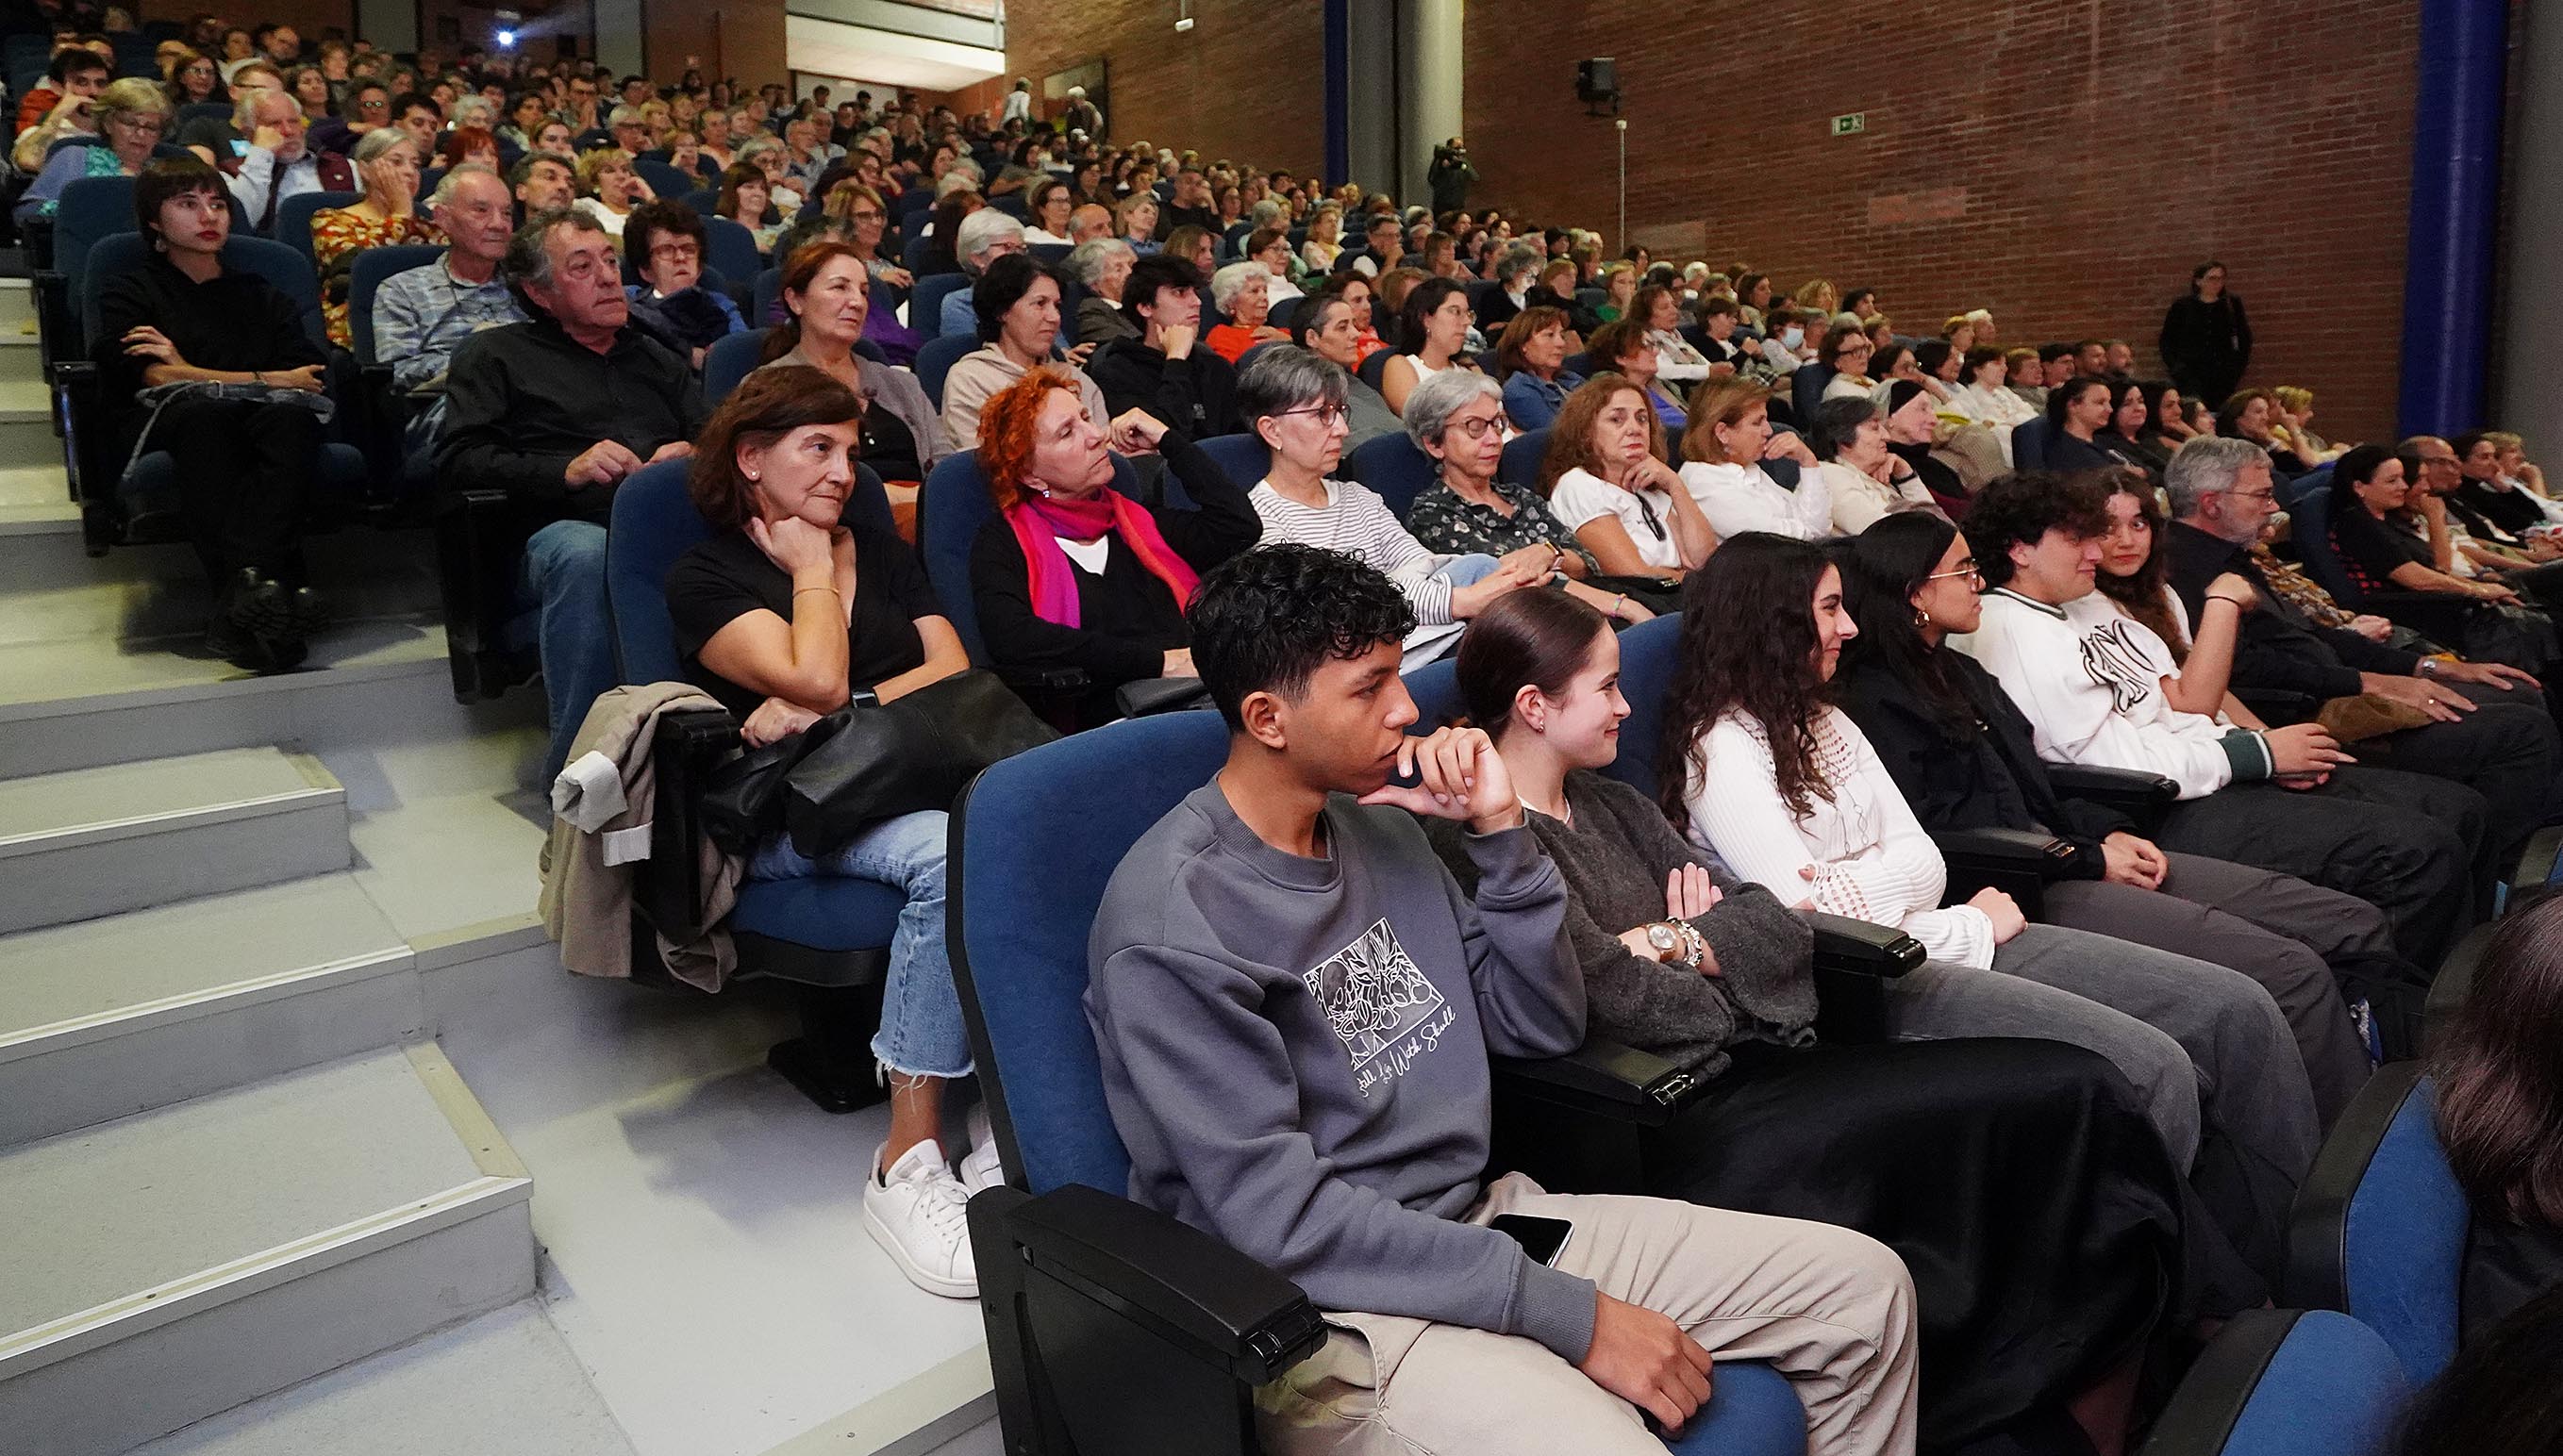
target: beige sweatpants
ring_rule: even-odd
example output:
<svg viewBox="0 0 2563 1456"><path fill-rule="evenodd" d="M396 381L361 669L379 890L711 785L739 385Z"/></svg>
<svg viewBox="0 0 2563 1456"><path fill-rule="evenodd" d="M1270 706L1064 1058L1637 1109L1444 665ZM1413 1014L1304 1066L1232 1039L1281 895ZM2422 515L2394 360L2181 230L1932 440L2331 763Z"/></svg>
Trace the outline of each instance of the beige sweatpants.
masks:
<svg viewBox="0 0 2563 1456"><path fill-rule="evenodd" d="M1547 1194L1518 1175L1495 1183L1469 1218L1478 1223L1507 1211L1569 1220L1575 1230L1556 1267L1594 1281L1602 1293L1666 1314L1720 1361L1765 1361L1788 1376L1807 1407L1811 1456L1908 1456L1915 1448L1916 1364L1913 1291L1906 1271L1891 1250L1863 1234L1836 1226L1633 1196ZM1258 1435L1272 1456L1664 1456L1665 1444L1646 1429L1636 1406L1606 1391L1565 1361L1529 1339L1395 1316L1328 1312L1329 1339L1318 1353L1258 1392Z"/></svg>

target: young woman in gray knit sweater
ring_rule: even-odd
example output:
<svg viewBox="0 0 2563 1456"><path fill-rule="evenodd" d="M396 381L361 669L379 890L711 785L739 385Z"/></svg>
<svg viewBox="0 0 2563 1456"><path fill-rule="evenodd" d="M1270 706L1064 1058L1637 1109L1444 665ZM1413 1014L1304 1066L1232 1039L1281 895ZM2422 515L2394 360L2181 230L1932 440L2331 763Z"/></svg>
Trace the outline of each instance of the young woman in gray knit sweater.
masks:
<svg viewBox="0 0 2563 1456"><path fill-rule="evenodd" d="M1851 1226L1892 1246L1914 1276L1923 1335L1922 1445L1931 1450L2009 1430L2042 1448L2039 1429L2071 1419L2102 1453L2123 1449L2135 1355L2170 1309L2163 1293L2179 1279L2182 1185L2134 1092L2103 1056L2059 1041L1983 1038L1836 1046L1819 1038L1809 923L1762 887L1742 881L1685 842L1645 795L1598 772L1614 762L1627 705L1618 688L1620 645L1598 612L1558 593L1518 592L1490 606L1463 638L1456 666L1470 719L1495 739L1537 838L1569 884L1568 933L1586 980L1590 1032L1680 1061L1712 1086L1648 1148L1649 1193ZM1432 823L1438 849L1467 890L1476 874L1463 842Z"/></svg>

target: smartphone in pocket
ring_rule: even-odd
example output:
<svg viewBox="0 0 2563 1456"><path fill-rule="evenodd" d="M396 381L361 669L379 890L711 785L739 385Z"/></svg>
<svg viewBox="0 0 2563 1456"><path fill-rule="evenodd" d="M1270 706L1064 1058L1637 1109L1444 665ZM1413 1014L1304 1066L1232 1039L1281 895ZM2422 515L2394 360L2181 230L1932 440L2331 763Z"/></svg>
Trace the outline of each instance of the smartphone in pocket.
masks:
<svg viewBox="0 0 2563 1456"><path fill-rule="evenodd" d="M1573 1223L1563 1219L1522 1214L1504 1213L1489 1219L1489 1227L1512 1238L1534 1262L1553 1267L1571 1239Z"/></svg>

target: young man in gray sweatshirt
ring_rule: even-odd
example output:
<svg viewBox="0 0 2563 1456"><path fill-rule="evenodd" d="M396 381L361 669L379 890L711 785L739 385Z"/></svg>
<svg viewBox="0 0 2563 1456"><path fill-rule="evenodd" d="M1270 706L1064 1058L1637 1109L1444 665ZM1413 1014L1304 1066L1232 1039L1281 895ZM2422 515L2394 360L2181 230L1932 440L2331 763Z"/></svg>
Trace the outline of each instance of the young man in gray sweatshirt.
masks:
<svg viewBox="0 0 2563 1456"><path fill-rule="evenodd" d="M1527 830L1499 757L1476 729L1405 737L1416 711L1397 673L1411 613L1394 583L1350 556L1279 545L1238 557L1206 578L1191 610L1195 664L1233 732L1228 764L1133 845L1106 890L1091 937L1087 1002L1115 1124L1133 1160L1131 1196L1209 1231L1299 1283L1333 1326L1328 1345L1259 1396L1260 1434L1268 1452L1663 1453L1641 1414L1674 1431L1709 1396L1712 1359L1767 1361L1798 1381L1816 1454L1912 1452L1916 1372L1910 1281L1890 1250L1851 1230L1640 1197L1549 1195L1515 1174L1487 1186L1490 1055L1555 1056L1583 1039L1584 989L1563 932L1566 888ZM1474 900L1463 895L1426 842L1417 815L1461 820L1480 880ZM1572 1233L1547 1265L1487 1221L1505 1211L1567 1222ZM1388 787L1401 765L1421 773L1420 788Z"/></svg>

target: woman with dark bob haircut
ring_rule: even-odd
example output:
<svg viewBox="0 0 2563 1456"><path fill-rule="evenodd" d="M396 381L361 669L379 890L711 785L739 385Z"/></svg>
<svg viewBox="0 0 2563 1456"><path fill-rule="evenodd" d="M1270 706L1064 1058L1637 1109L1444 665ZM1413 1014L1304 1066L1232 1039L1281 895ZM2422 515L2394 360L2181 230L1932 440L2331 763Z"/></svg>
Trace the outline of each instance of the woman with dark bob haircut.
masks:
<svg viewBox="0 0 2563 1456"><path fill-rule="evenodd" d="M233 215L220 172L187 157L153 162L135 179L133 208L150 255L140 267L108 277L101 288L97 353L117 461L149 450L173 455L176 499L165 504L181 518L215 593L205 643L216 654L262 673L297 666L324 615L307 581L298 537L323 436L322 417L287 393L315 396L324 392L324 354L306 333L296 303L253 272L228 270L222 257ZM245 386L273 391L266 399L224 399L191 389L157 407L134 402L140 390L189 385Z"/></svg>
<svg viewBox="0 0 2563 1456"><path fill-rule="evenodd" d="M2089 1416L2094 1447L2111 1450L2104 1384L2167 1312L2180 1257L2180 1181L2125 1081L2098 1055L2058 1042L2017 1037L1837 1045L1817 1040L1817 990L1806 923L1766 887L1743 882L1679 836L1642 793L1603 774L1619 756L1618 729L1631 711L1619 688L1620 646L1600 613L1560 593L1508 595L1477 620L1458 650L1458 683L1472 722L1489 733L1526 811L1526 822L1567 885L1566 934L1585 981L1589 1032L1671 1058L1710 1085L1676 1124L1650 1137L1648 1192L1722 1207L1854 1227L1892 1246L1914 1276L1923 1348L1922 1444L1944 1450L2071 1407ZM1475 895L1479 870L1461 834L1426 828L1466 893Z"/></svg>
<svg viewBox="0 0 2563 1456"><path fill-rule="evenodd" d="M2563 1285L2563 894L2548 893L2510 911L2498 923L2456 1019L2429 1058L2437 1092L2437 1124L2451 1170L2471 1200L2474 1215L2464 1266L2461 1317L2467 1338L2543 1293Z"/></svg>
<svg viewBox="0 0 2563 1456"><path fill-rule="evenodd" d="M1835 674L1843 646L1858 637L1837 567L1814 544L1749 533L1726 543L1684 587L1680 656L1664 703L1658 774L1664 811L1732 869L1792 903L1901 929L1930 951L1935 964L1895 982L1887 1014L1893 1036L2026 1035L2070 1041L2109 1056L2143 1094L2178 1168L2191 1174L2214 1218L2192 1220L2192 1253L2206 1260L2225 1296L2257 1304L2278 1271L2284 1213L2320 1140L2315 1105L2283 1015L2259 985L2223 966L2054 924L2031 924L2011 897L1992 887L1946 906L1947 866L1873 744L1836 702Z"/></svg>
<svg viewBox="0 0 2563 1456"><path fill-rule="evenodd" d="M858 480L862 401L818 368L782 367L753 372L708 421L690 462L689 493L717 534L691 548L669 572L665 598L689 676L737 714L750 747L779 742L856 699L887 701L967 669L968 658L914 558L895 534L846 513ZM996 1180L995 1148L984 1138L956 1176L940 1144L943 1084L973 1069L945 946L945 814L932 810L880 820L825 860L805 856L780 832L753 850L744 873L749 880L860 879L889 886L905 897L889 952L882 1023L871 1049L887 1070L891 1093L888 1138L867 1173L863 1223L913 1284L948 1298L975 1298L975 1270L961 1210L969 1191Z"/></svg>

